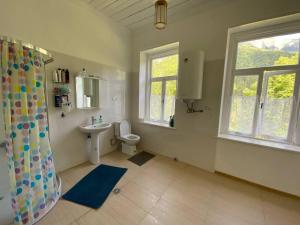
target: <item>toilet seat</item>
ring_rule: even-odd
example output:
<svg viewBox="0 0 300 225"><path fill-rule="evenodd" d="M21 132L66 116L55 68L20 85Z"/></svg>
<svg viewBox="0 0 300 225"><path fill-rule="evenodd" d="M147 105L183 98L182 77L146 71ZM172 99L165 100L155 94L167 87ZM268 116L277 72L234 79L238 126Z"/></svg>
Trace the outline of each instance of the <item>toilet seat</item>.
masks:
<svg viewBox="0 0 300 225"><path fill-rule="evenodd" d="M140 140L140 136L131 133L131 126L129 122L125 120L124 120L120 122L118 127L117 138L122 141L122 152L127 153L125 154L133 155L137 153L136 146L136 145Z"/></svg>
<svg viewBox="0 0 300 225"><path fill-rule="evenodd" d="M130 145L134 145L139 142L140 138L138 135L132 134L127 134L123 136L120 138L120 139L124 141L126 143Z"/></svg>
<svg viewBox="0 0 300 225"><path fill-rule="evenodd" d="M128 134L121 137L127 140L140 140L140 137L138 135L132 134Z"/></svg>

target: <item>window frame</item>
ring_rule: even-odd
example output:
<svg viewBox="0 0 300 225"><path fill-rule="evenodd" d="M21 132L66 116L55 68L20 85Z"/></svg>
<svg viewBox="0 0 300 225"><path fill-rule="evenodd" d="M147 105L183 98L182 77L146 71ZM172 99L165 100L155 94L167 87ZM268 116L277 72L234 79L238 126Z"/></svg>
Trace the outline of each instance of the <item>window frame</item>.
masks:
<svg viewBox="0 0 300 225"><path fill-rule="evenodd" d="M169 122L164 120L165 100L166 82L169 81L176 80L176 93L178 89L178 68L177 70L177 74L175 75L168 76L164 77L157 77L153 78L152 75L152 61L156 59L170 56L174 55L178 55L179 58L179 52L178 47L177 47L153 53L147 55L147 61L146 66L147 64L146 73L146 85L145 112L144 121L146 121L163 124L169 124L167 123ZM152 82L160 82L162 83L161 104L161 116L160 120L154 120L150 118L150 106L151 92ZM178 63L179 65L179 61L178 59Z"/></svg>
<svg viewBox="0 0 300 225"><path fill-rule="evenodd" d="M256 131L257 129L257 116L256 118L258 108L258 104L259 100L258 96L260 95L261 91L260 85L262 81L261 76L258 75L260 74L235 74L237 75L233 75L233 77L230 89L230 95L231 97L233 93L233 89L234 81L235 76L251 76L255 75L258 76L258 81L256 95L255 109L253 117L252 132L249 134L247 134L239 132L230 131L229 128L230 110L231 112L232 97L229 98L228 106L228 121L226 125L226 133L228 134L240 136L245 137L252 137Z"/></svg>
<svg viewBox="0 0 300 225"><path fill-rule="evenodd" d="M277 66L240 69L236 69L238 43L252 40L296 33L300 33L300 27L299 23L300 17L299 15L285 19L279 18L267 21L263 21L256 23L233 28L230 28L228 32L225 64L220 115L219 122L219 129L218 136L222 137L230 135L253 139L273 142L277 142L294 145L300 145L293 142L295 135L299 135L295 128L296 124L299 123L300 93L300 43L299 46L299 50L298 65ZM296 77L295 78L293 102L287 137L286 139L274 138L264 139L257 137L262 112L261 108L264 80L266 76L265 74L275 72L282 74L287 71L295 73ZM255 110L253 122L252 131L250 135L237 132L229 131L229 122L232 99L234 80L235 76L246 76L249 75L258 75L258 83L256 97Z"/></svg>
<svg viewBox="0 0 300 225"><path fill-rule="evenodd" d="M296 101L295 96L297 96L299 89L299 83L297 89L297 79L299 82L299 70L289 70L281 71L283 70L279 71L268 71L264 73L264 77L263 78L264 80L262 89L263 89L261 97L261 103L265 104L268 92L267 94L268 83L267 80L272 76L280 75L285 74L291 73L295 73L295 77L293 97L292 108L291 107L289 126L287 132L287 138L282 138L278 137L274 138L274 137L267 135L263 135L268 139L266 140L271 140L278 141L286 143L291 143L293 139L293 127L292 129L293 119L294 115L297 113L297 109L298 107ZM260 111L261 115L260 118L263 119L263 114L265 109L263 106ZM299 59L300 57L300 48L299 50Z"/></svg>

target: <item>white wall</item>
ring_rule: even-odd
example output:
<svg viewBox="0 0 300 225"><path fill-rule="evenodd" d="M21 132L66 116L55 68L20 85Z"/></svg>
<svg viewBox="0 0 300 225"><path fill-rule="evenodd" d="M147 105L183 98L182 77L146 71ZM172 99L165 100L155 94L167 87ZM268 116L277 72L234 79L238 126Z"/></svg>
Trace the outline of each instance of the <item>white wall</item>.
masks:
<svg viewBox="0 0 300 225"><path fill-rule="evenodd" d="M112 121L118 119L127 117L128 111L128 102L123 101L121 106L113 102L109 102L115 93L123 94L124 99L129 96L126 93L128 82L127 74L131 69L131 34L129 30L116 23L80 2L79 0L53 0L49 1L33 0L20 1L16 0L0 0L0 36L3 35L26 41L53 52L55 61L54 63L47 65L48 79L49 110L50 122L51 142L56 168L59 171L69 168L86 160L85 147L85 136L79 132L77 126L85 120L93 115L97 115L102 114L106 120ZM65 119L60 117L61 112L53 107L53 99L51 81L52 70L59 66L67 68L71 71L71 86L73 93L73 105L75 108L74 83L74 76L84 67L91 73L101 74L107 78L106 97L111 106L107 108L107 104L103 109L90 111L84 110L73 110ZM113 150L116 146L110 146L109 141L113 136L113 128L106 133L106 137L105 152Z"/></svg>
<svg viewBox="0 0 300 225"><path fill-rule="evenodd" d="M131 38L129 30L114 22L85 5L78 0L28 0L24 1L14 0L0 0L0 35L10 36L21 40L26 41L46 49L74 56L112 66L126 71L130 71L130 56L131 46L130 44Z"/></svg>
<svg viewBox="0 0 300 225"><path fill-rule="evenodd" d="M299 12L300 8L298 0L279 1L265 0L256 0L252 1L242 0L223 1L215 0L211 6L208 2L198 14L169 25L165 31L156 31L152 25L148 27L135 31L131 43L131 35L129 31L75 0L53 0L49 1L31 0L24 1L10 0L0 0L0 35L11 36L26 41L55 52L56 61L47 68L50 72L56 65L68 67L74 76L84 65L94 73L110 71L107 75L112 85L117 83L118 77L127 77L126 73L118 72L114 67L126 72L131 71L131 55L133 60L133 69L131 97L132 118L134 131L142 135L141 147L156 152L167 155L211 171L215 169L233 175L274 188L295 194L300 195L300 180L296 178L300 169L299 154L221 140L216 139L226 41L226 34L228 27ZM210 109L201 114L185 114L185 105L180 102L176 101L176 130L155 127L138 123L138 83L139 51L174 42L179 41L183 49L200 49L205 51L206 55L203 98L200 105L206 106ZM77 125L91 115L102 114L110 120L109 113L111 109L107 108L100 111L88 111L74 110L64 119L60 118L60 112L50 106L50 123L51 141L57 169L62 170L82 162L86 160L84 149L85 137L77 130ZM111 129L108 133L107 141L113 134ZM108 151L114 149L107 143ZM85 60L67 56L76 56ZM51 88L48 92L51 100ZM133 54L130 53L133 45Z"/></svg>
<svg viewBox="0 0 300 225"><path fill-rule="evenodd" d="M217 147L216 170L250 181L254 182L261 185L271 187L275 189L300 196L300 183L299 179L300 161L300 152L292 152L284 150L273 149L255 145L225 140L218 140Z"/></svg>
<svg viewBox="0 0 300 225"><path fill-rule="evenodd" d="M152 25L136 30L133 35L133 54L132 99L132 116L134 131L142 136L140 147L146 149L178 159L210 171L216 170L255 182L270 187L300 196L300 181L299 177L300 165L300 153L296 153L274 150L270 148L260 147L221 140L217 140L218 119L220 104L227 33L228 28L261 20L292 14L300 11L299 0L278 1L268 0L241 0L223 1L216 0L206 3L199 13L168 25L166 30L160 31L155 30ZM196 49L204 50L206 55L203 98L200 102L200 106L209 108L203 114L185 114L186 106L179 101L176 102L176 130L166 129L138 123L138 86L139 52L148 49L178 41L180 42L180 48L185 50Z"/></svg>
<svg viewBox="0 0 300 225"><path fill-rule="evenodd" d="M57 171L61 171L87 161L86 146L87 135L81 132L78 127L81 123L89 122L91 116L98 116L102 115L104 120L108 122L115 122L129 117L128 108L129 103L128 92L128 74L115 68L81 59L54 52L53 55L56 60L52 63L47 65L46 69L48 89L47 88L48 100L50 140L52 149L54 156L54 160ZM75 76L78 75L82 68L86 68L88 73L99 76L104 79L101 83L100 90L100 109L87 110L81 109L76 109L75 82ZM61 115L61 108L54 108L54 102L53 87L57 85L52 83L52 71L57 68L68 68L70 71L70 82L69 86L71 90L72 111L62 118ZM116 149L117 145L111 145L110 141L114 136L114 129L112 126L108 131L104 132L104 146L102 155Z"/></svg>

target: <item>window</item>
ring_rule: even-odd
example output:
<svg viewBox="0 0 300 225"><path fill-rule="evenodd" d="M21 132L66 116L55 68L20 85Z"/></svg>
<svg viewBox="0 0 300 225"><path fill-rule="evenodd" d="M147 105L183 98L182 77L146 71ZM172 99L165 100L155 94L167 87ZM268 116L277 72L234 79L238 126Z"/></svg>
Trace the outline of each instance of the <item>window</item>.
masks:
<svg viewBox="0 0 300 225"><path fill-rule="evenodd" d="M223 91L219 130L219 136L226 135L232 135L285 143L295 145L300 145L299 102L300 64L300 26L292 23L283 25L258 27L255 29L244 29L234 28L229 30L225 75L223 85Z"/></svg>
<svg viewBox="0 0 300 225"><path fill-rule="evenodd" d="M169 56L158 56L150 57L148 62L150 67L149 80L150 91L150 95L148 96L150 104L149 107L149 114L147 118L151 121L165 123L169 121L170 116L174 115L175 111L175 105L177 84L178 60L178 54L174 54L172 51Z"/></svg>
<svg viewBox="0 0 300 225"><path fill-rule="evenodd" d="M145 63L144 71L140 71L140 117L145 121L163 124L168 124L170 117L175 114L175 106L177 86L178 60L178 45L172 45L168 48L164 47L146 51L141 57L141 64Z"/></svg>

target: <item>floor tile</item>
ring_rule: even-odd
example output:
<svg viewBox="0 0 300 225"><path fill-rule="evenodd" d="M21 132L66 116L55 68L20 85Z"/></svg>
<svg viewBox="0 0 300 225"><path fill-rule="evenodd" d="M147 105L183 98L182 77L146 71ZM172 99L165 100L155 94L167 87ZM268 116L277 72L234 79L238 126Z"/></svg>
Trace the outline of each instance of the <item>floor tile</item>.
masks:
<svg viewBox="0 0 300 225"><path fill-rule="evenodd" d="M127 184L130 180L126 178L124 177L126 176L123 176L116 185L115 187L117 188L121 188Z"/></svg>
<svg viewBox="0 0 300 225"><path fill-rule="evenodd" d="M230 201L223 198L217 195L214 195L211 200L211 205L209 210L210 214L216 213L224 216L230 218L230 217L239 218L240 220L250 224L263 225L265 224L265 219L264 217L262 205L258 205L257 207L253 207L245 206L243 201L240 203L236 201Z"/></svg>
<svg viewBox="0 0 300 225"><path fill-rule="evenodd" d="M83 178L85 176L94 169L96 168L96 165L93 165L87 162L87 163L82 164L73 168L67 170L63 172L59 173L60 178L61 176L62 182L62 192L64 193L67 191Z"/></svg>
<svg viewBox="0 0 300 225"><path fill-rule="evenodd" d="M286 196L275 192L264 191L262 196L263 200L263 205L266 221L266 225L300 225L300 201L297 199L293 197Z"/></svg>
<svg viewBox="0 0 300 225"><path fill-rule="evenodd" d="M109 165L123 167L129 169L116 185L122 191L118 194L111 193L101 208L97 210L87 208L67 201L61 200L47 216L38 223L38 225L300 225L300 199L291 197L252 185L242 181L218 174L209 173L198 168L158 155L143 165L138 166L127 160L129 156L118 151L102 156L101 163ZM60 173L63 183L63 191L66 191L96 167L88 162Z"/></svg>
<svg viewBox="0 0 300 225"><path fill-rule="evenodd" d="M163 221L160 221L154 217L152 215L148 214L139 225L165 225L161 222Z"/></svg>
<svg viewBox="0 0 300 225"><path fill-rule="evenodd" d="M169 158L162 156L155 156L151 161L141 168L147 173L153 175L151 176L159 177L166 180L172 180L180 178L184 172L183 169L186 165L186 164L171 160Z"/></svg>
<svg viewBox="0 0 300 225"><path fill-rule="evenodd" d="M175 189L168 189L164 195L161 198L168 202L182 205L182 207L190 208L194 210L203 218L205 218L209 207L209 198L202 198L202 196L199 197L197 194L182 192L180 192Z"/></svg>
<svg viewBox="0 0 300 225"><path fill-rule="evenodd" d="M239 208L236 210L241 212L240 213L246 212L247 214L251 215L251 212L254 213L255 217L260 220L263 216L263 211L262 190L260 187L253 185L240 181L226 177L221 177L223 178L219 179L214 188L213 194L215 201L215 203L219 202L219 203L223 202L224 204L228 203L229 205L227 210L232 209Z"/></svg>
<svg viewBox="0 0 300 225"><path fill-rule="evenodd" d="M208 216L207 216L205 225L255 225L255 223L250 223L250 222L239 217L234 216L224 212L220 211L211 210L210 212L209 210ZM264 223L262 224L264 225Z"/></svg>
<svg viewBox="0 0 300 225"><path fill-rule="evenodd" d="M98 210L92 210L77 220L78 225L122 225L112 216L107 207L103 207Z"/></svg>
<svg viewBox="0 0 300 225"><path fill-rule="evenodd" d="M80 225L75 221L74 221L70 224L68 225Z"/></svg>
<svg viewBox="0 0 300 225"><path fill-rule="evenodd" d="M109 165L120 167L127 168L127 171L124 176L127 179L132 179L134 178L142 171L140 167L127 160L128 159L122 156L123 159L118 159L114 154L112 158L110 154L109 154L103 158L102 163Z"/></svg>
<svg viewBox="0 0 300 225"><path fill-rule="evenodd" d="M160 176L154 175L155 174L150 174L147 172L141 172L139 175L132 179L132 181L143 187L158 196L161 196L167 189L171 183L172 181L168 179L165 179Z"/></svg>
<svg viewBox="0 0 300 225"><path fill-rule="evenodd" d="M159 197L152 193L150 191L135 183L130 181L125 185L123 186L120 193L130 200L143 209L148 212L153 208L159 199Z"/></svg>
<svg viewBox="0 0 300 225"><path fill-rule="evenodd" d="M128 199L122 195L120 194L116 194L118 195L114 195L109 199L108 199L102 207L106 212L120 224L123 225L132 225L139 224L146 215L146 212L141 208Z"/></svg>
<svg viewBox="0 0 300 225"><path fill-rule="evenodd" d="M37 225L68 225L89 211L90 209L86 207L67 201L63 200L59 200L57 204L42 220L37 223Z"/></svg>
<svg viewBox="0 0 300 225"><path fill-rule="evenodd" d="M165 200L161 199L158 203L152 210L150 213L158 222L159 224L170 225L200 225L205 224L205 218L196 211L191 208L179 203L165 201Z"/></svg>

